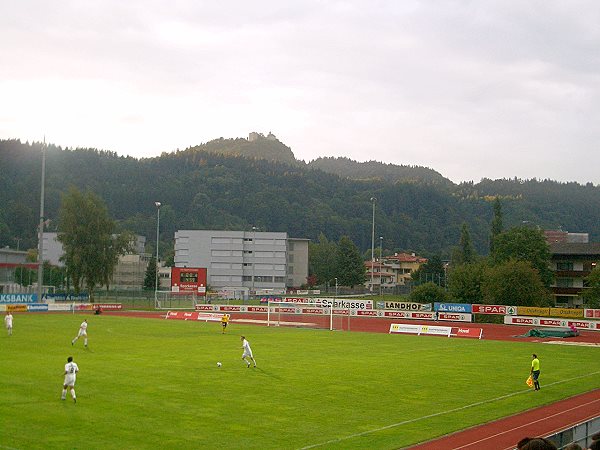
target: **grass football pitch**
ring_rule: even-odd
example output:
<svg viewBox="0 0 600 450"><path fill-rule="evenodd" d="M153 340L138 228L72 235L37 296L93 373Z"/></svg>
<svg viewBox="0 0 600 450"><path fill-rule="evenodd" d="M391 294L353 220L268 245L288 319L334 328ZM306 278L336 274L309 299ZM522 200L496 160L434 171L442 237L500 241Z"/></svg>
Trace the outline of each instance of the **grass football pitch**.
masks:
<svg viewBox="0 0 600 450"><path fill-rule="evenodd" d="M108 449L203 448L298 449L399 448L600 387L600 348L436 337L378 334L232 324L224 335L217 323L132 318L106 315L88 317L89 348L84 349L82 339L70 346L84 316L64 314L17 314L12 337L0 336L0 449ZM70 354L80 367L76 385L77 403L60 400L64 366ZM540 356L542 391L534 392L525 385L533 352ZM259 367L248 369L241 359L241 334L249 340Z"/></svg>

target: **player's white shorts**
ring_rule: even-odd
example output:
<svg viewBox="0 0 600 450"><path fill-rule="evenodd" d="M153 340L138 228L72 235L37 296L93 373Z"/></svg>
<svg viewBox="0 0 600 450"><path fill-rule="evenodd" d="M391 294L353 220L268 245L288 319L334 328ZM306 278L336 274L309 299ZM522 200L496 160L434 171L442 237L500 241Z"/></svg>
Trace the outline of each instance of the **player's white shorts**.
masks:
<svg viewBox="0 0 600 450"><path fill-rule="evenodd" d="M76 379L76 375L74 374L67 374L65 376L63 385L70 386L74 386L75 384Z"/></svg>
<svg viewBox="0 0 600 450"><path fill-rule="evenodd" d="M252 358L253 357L252 352L253 351L244 350L242 357L243 358L248 357Z"/></svg>
<svg viewBox="0 0 600 450"><path fill-rule="evenodd" d="M85 336L83 337L87 337L87 333L86 330L80 329L78 335L78 337Z"/></svg>

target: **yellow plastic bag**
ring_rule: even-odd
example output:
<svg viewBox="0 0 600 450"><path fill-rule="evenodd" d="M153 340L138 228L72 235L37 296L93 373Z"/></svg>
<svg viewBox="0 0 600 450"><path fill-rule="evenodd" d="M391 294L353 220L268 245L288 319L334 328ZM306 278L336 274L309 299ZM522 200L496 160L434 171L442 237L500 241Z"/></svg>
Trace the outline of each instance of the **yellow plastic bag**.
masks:
<svg viewBox="0 0 600 450"><path fill-rule="evenodd" d="M527 378L526 383L530 388L532 388L534 387L534 383L531 375Z"/></svg>

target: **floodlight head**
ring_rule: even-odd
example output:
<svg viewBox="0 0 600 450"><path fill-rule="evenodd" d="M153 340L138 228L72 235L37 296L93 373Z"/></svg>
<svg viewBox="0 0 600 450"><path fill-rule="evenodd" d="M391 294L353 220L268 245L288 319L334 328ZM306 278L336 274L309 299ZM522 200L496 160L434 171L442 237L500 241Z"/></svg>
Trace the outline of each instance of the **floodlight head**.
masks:
<svg viewBox="0 0 600 450"><path fill-rule="evenodd" d="M156 201L155 204L156 207L160 208L161 204L161 202Z"/></svg>

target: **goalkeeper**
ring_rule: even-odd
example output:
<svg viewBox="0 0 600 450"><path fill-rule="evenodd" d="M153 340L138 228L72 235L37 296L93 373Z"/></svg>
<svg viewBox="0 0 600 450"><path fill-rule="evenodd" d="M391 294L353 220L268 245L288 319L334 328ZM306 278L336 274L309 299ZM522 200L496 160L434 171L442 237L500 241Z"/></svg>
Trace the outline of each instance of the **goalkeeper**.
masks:
<svg viewBox="0 0 600 450"><path fill-rule="evenodd" d="M229 314L223 314L221 318L222 331L223 335L226 331L226 330L228 323L230 317Z"/></svg>

